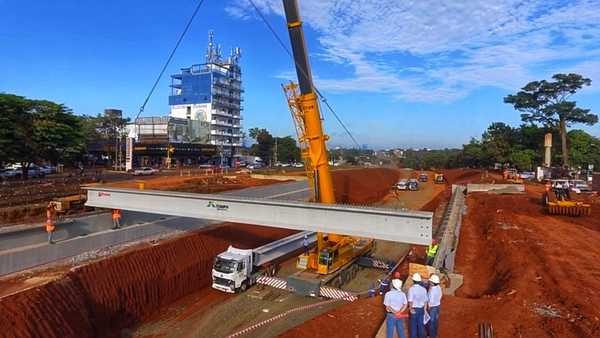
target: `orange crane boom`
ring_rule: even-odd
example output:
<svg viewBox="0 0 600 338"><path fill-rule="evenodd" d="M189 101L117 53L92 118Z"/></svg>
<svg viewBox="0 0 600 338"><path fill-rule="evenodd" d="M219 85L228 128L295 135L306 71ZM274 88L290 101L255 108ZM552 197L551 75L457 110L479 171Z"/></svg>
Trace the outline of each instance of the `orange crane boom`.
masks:
<svg viewBox="0 0 600 338"><path fill-rule="evenodd" d="M317 94L313 84L311 72L297 0L283 0L289 35L292 47L296 71L298 79L298 85L291 83L284 88L296 127L304 161L310 183L313 188L316 202L331 204L336 203L334 188L329 166L326 142L329 138L323 130ZM319 273L325 274L336 270L348 262L372 248L373 241L329 233L327 243L320 231L317 235L317 253L304 258L307 262L306 266L317 269Z"/></svg>

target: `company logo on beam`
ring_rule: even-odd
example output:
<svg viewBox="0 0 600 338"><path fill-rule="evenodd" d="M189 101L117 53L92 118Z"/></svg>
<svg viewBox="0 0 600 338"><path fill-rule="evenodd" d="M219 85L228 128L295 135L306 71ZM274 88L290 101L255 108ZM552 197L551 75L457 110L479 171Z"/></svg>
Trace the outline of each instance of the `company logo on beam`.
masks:
<svg viewBox="0 0 600 338"><path fill-rule="evenodd" d="M104 196L108 197L112 195L108 192L98 192L98 197L106 197Z"/></svg>
<svg viewBox="0 0 600 338"><path fill-rule="evenodd" d="M218 210L219 211L226 211L230 208L229 207L228 205L220 204L217 203L212 201L209 201L207 205L207 207L212 208L214 208Z"/></svg>

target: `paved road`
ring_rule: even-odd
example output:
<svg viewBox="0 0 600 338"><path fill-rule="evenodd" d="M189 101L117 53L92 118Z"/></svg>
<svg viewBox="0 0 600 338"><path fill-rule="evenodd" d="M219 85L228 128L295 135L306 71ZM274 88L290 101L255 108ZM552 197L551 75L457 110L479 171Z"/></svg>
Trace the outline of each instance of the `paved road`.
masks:
<svg viewBox="0 0 600 338"><path fill-rule="evenodd" d="M199 229L215 222L207 220L178 217L123 211L123 228L113 231L110 213L99 213L75 218L59 223L55 234L56 244L52 245L47 244L47 237L46 233L41 225L4 228L0 230L0 276L57 260L77 255L81 253L152 236L180 231L187 231ZM306 200L309 196L309 189L306 181L294 181L227 192L223 194L234 196L296 200Z"/></svg>

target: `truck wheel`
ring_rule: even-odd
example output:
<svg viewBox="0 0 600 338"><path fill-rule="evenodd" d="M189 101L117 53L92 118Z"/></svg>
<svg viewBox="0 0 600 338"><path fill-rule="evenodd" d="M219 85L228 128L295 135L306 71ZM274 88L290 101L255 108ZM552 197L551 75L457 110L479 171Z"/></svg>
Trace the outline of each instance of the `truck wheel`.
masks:
<svg viewBox="0 0 600 338"><path fill-rule="evenodd" d="M246 282L244 282L240 285L239 292L241 293L246 291L247 287Z"/></svg>

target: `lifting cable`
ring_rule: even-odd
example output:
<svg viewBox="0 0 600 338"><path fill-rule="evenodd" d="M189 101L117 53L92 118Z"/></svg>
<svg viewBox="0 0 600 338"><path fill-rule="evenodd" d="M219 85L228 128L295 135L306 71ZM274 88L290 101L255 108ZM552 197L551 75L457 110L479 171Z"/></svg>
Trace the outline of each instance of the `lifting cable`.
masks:
<svg viewBox="0 0 600 338"><path fill-rule="evenodd" d="M278 35L270 23L266 19L264 15L256 5L253 0L248 0L258 15L263 21L279 44L290 57L296 65L296 68L300 70L307 79L309 75L300 67L298 65L289 49L283 41ZM359 150L360 146L359 144L353 135L327 100L325 96L318 90L316 86L312 83L313 88L316 93L329 110L334 116L338 122L349 136Z"/></svg>
<svg viewBox="0 0 600 338"><path fill-rule="evenodd" d="M143 111L144 111L145 107L157 86L159 82L171 61L175 53L189 29L193 21L199 10L204 2L204 0L200 0L182 32L179 37L175 45L163 66L150 90L143 103L140 107L139 111L134 121L138 118Z"/></svg>

